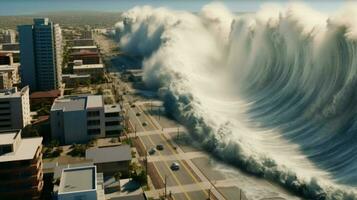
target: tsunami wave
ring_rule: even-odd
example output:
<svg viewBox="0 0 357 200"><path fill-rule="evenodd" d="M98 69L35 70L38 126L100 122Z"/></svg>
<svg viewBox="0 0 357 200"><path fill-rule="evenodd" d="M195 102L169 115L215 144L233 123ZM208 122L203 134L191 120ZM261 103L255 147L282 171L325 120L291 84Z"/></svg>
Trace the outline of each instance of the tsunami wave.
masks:
<svg viewBox="0 0 357 200"><path fill-rule="evenodd" d="M283 7L276 5L265 5L256 13L236 15L230 12L221 4L214 3L207 5L197 14L181 11L175 11L163 8L136 7L122 14L123 20L116 24L116 30L120 36L120 47L124 51L143 56L144 80L147 86L158 90L168 113L189 128L192 137L199 142L209 152L221 159L244 169L249 172L276 182L309 199L357 199L357 103L357 4L349 4L341 10L332 14L323 14L301 4L293 4Z"/></svg>

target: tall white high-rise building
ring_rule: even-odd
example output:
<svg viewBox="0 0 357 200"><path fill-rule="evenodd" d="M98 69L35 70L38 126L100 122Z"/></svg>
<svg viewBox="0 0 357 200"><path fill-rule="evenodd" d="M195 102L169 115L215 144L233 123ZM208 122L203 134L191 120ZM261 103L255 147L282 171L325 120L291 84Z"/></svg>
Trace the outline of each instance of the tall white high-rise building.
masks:
<svg viewBox="0 0 357 200"><path fill-rule="evenodd" d="M62 42L62 33L59 25L52 22L47 18L42 18L38 19L34 19L34 25L22 25L18 27L19 33L20 51L21 73L21 81L23 86L29 85L30 89L35 91L38 90L47 90L58 89L61 85L61 68L63 59L62 56L63 51Z"/></svg>

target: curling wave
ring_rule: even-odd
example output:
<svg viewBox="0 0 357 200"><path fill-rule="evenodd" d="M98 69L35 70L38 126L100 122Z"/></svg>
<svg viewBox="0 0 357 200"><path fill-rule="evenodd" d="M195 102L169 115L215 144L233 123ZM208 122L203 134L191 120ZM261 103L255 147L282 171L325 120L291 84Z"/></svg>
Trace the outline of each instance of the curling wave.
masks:
<svg viewBox="0 0 357 200"><path fill-rule="evenodd" d="M144 56L144 80L147 85L158 90L167 110L190 129L193 137L208 151L222 159L255 174L277 182L309 199L357 199L357 107L357 5L351 3L338 13L328 16L300 4L293 4L283 8L273 5L265 6L255 14L233 15L223 5L214 3L206 6L197 14L180 11L174 11L163 8L137 7L123 14L123 21L117 23L116 28L120 36L120 45L123 50Z"/></svg>

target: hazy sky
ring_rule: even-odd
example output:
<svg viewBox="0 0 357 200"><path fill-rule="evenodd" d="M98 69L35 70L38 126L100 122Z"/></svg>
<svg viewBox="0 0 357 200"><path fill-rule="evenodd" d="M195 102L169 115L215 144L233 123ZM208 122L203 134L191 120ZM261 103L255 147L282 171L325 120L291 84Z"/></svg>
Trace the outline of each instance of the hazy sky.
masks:
<svg viewBox="0 0 357 200"><path fill-rule="evenodd" d="M65 11L123 11L138 5L151 5L155 7L163 6L175 9L193 11L198 11L204 5L213 1L205 0L0 0L0 15L17 15L32 14L40 12ZM254 1L244 0L228 0L224 1L218 1L225 3L230 10L239 12L256 11L263 4L269 2L276 2L280 4L285 4L290 1L268 1L258 0ZM314 8L323 11L333 11L342 5L344 1L330 0L310 0L305 2Z"/></svg>

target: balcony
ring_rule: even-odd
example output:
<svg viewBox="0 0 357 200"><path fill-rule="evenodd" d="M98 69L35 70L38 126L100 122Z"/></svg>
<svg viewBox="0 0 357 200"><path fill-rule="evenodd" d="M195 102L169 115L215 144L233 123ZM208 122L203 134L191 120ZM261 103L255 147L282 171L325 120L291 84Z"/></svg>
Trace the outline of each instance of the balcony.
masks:
<svg viewBox="0 0 357 200"><path fill-rule="evenodd" d="M43 175L42 171L38 171L38 173L37 174L33 174L29 176L21 177L15 177L6 179L0 179L0 187L5 187L5 188L9 187L10 188L14 188L18 187L22 185L38 185L41 180L42 182L43 176Z"/></svg>
<svg viewBox="0 0 357 200"><path fill-rule="evenodd" d="M35 172L39 170L38 169L42 168L42 154L39 154L41 155L37 158L31 161L27 164L14 163L13 165L6 166L6 168L0 169L0 176L3 176L7 174L19 173L21 170L22 172L37 173Z"/></svg>

